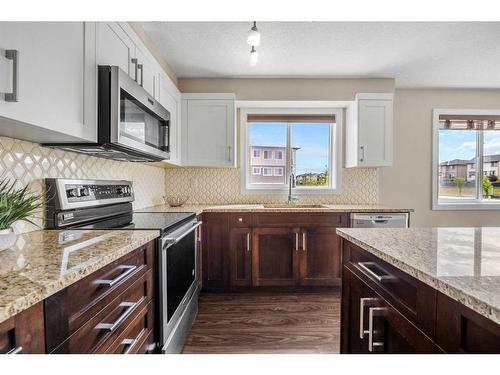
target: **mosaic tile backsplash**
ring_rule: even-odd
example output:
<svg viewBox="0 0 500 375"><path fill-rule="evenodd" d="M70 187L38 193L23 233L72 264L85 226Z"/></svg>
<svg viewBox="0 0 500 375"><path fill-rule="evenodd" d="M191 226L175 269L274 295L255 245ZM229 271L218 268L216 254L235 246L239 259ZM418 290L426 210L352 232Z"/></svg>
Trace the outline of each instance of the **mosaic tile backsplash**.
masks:
<svg viewBox="0 0 500 375"><path fill-rule="evenodd" d="M236 168L176 168L174 169L166 169L165 175L166 193L173 195L189 195L188 203L195 204L201 203L218 204L241 203L281 203L287 198L283 195L271 194L266 195L256 194L241 194L240 185L240 169ZM340 194L332 194L300 196L299 203L316 204L378 204L378 170L374 168L357 168L355 169L342 169L342 188Z"/></svg>
<svg viewBox="0 0 500 375"><path fill-rule="evenodd" d="M29 184L33 192L38 193L43 192L44 178L48 177L55 178L59 177L66 178L93 179L121 179L133 181L135 192L134 208L138 209L163 203L165 173L165 169L142 164L114 161L61 150L42 147L38 144L0 136L0 176L15 179L19 185ZM16 232L21 233L38 229L37 227L26 223L18 222L15 226ZM34 222L42 227L44 212L42 211L35 216Z"/></svg>

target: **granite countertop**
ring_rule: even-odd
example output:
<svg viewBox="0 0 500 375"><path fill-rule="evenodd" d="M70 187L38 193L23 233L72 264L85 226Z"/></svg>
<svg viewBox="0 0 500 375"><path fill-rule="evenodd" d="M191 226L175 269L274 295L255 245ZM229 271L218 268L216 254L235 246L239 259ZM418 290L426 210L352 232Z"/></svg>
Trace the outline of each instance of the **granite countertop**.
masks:
<svg viewBox="0 0 500 375"><path fill-rule="evenodd" d="M101 268L135 249L159 236L159 232L154 230L143 231L139 230L41 230L18 235L16 243L12 248L0 252L0 323L17 314Z"/></svg>
<svg viewBox="0 0 500 375"><path fill-rule="evenodd" d="M354 228L348 228L336 229L339 235L398 268L493 321L500 324L500 228L486 227L480 228L453 228L440 227L436 228L411 228L407 229L373 228L368 229Z"/></svg>
<svg viewBox="0 0 500 375"><path fill-rule="evenodd" d="M290 205L290 207L266 207L267 205L272 206L277 206L274 204L235 204L219 205L207 204L185 205L178 207L171 207L166 204L149 207L137 210L140 212L194 212L198 214L205 212L368 212L413 212L413 209L407 208L398 208L376 205L339 205L321 204L316 207L300 207L300 202L298 206Z"/></svg>

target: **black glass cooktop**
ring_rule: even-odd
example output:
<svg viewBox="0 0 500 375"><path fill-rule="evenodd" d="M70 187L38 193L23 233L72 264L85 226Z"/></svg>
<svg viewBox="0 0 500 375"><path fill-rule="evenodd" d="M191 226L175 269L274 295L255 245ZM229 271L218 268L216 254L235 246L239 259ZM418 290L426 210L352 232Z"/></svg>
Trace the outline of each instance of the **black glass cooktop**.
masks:
<svg viewBox="0 0 500 375"><path fill-rule="evenodd" d="M193 219L196 217L195 213L183 212L170 212L166 213L158 212L131 212L133 213L113 217L108 219L96 222L78 228L83 229L126 229L149 230L160 230L162 233L170 231L185 222Z"/></svg>

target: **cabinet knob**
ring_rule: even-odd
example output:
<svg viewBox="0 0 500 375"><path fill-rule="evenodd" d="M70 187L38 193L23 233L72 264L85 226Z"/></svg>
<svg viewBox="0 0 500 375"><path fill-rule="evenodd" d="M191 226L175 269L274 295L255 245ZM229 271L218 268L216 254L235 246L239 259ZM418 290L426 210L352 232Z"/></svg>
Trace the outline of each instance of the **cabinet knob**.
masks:
<svg viewBox="0 0 500 375"><path fill-rule="evenodd" d="M239 223L240 222L243 222L243 218L239 217L241 218L238 218Z"/></svg>

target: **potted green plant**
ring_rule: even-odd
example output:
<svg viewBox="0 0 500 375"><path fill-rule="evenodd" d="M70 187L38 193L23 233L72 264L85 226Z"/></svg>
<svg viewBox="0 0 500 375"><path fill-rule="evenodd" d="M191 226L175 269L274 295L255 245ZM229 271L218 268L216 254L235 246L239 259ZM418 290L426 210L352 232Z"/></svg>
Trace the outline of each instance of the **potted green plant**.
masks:
<svg viewBox="0 0 500 375"><path fill-rule="evenodd" d="M12 226L17 221L21 220L29 222L35 225L29 218L34 212L42 206L42 200L41 196L34 195L26 185L20 189L15 189L15 182L5 178L0 181L0 250L4 250L10 247L15 243L16 235Z"/></svg>

